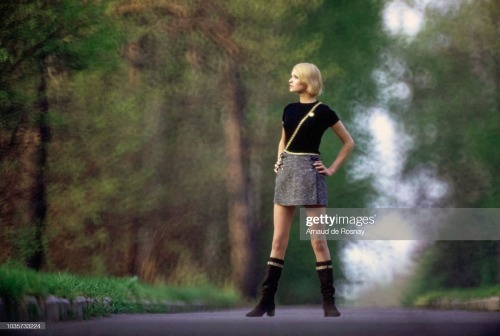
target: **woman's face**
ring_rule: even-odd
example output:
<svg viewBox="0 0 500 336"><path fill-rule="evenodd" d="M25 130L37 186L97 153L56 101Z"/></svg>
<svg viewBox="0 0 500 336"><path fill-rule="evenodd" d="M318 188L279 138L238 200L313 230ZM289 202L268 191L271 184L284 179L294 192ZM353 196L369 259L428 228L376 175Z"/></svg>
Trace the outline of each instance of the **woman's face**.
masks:
<svg viewBox="0 0 500 336"><path fill-rule="evenodd" d="M300 82L298 74L295 69L294 69L291 74L291 77L289 81L289 90L290 92L299 93L299 94L305 92L307 88L307 87L304 83Z"/></svg>

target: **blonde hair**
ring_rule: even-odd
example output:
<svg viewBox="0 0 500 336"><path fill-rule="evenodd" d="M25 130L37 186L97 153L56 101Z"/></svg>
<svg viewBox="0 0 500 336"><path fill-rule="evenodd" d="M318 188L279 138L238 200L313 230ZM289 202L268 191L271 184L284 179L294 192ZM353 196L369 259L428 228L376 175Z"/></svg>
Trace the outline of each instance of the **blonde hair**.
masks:
<svg viewBox="0 0 500 336"><path fill-rule="evenodd" d="M297 72L300 82L304 83L307 87L306 91L313 97L320 95L323 91L323 86L322 77L319 69L314 64L308 63L300 63L295 65L293 69Z"/></svg>

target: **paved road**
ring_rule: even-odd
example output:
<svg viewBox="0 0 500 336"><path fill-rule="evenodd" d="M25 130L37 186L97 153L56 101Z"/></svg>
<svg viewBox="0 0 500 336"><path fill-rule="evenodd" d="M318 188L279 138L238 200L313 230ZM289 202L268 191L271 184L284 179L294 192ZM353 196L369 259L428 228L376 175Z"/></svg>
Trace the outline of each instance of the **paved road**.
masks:
<svg viewBox="0 0 500 336"><path fill-rule="evenodd" d="M284 335L288 336L305 335L374 336L378 335L389 336L435 336L447 335L468 336L500 336L500 313L390 309L342 309L342 316L338 318L324 318L319 306L311 307L281 307L276 310L276 317L248 318L244 316L248 309L239 309L224 311L171 314L126 314L80 322L61 322L47 325L45 331L10 332L10 335L98 336L103 335L118 335L122 336L137 335L153 336L158 335L179 336L244 335Z"/></svg>

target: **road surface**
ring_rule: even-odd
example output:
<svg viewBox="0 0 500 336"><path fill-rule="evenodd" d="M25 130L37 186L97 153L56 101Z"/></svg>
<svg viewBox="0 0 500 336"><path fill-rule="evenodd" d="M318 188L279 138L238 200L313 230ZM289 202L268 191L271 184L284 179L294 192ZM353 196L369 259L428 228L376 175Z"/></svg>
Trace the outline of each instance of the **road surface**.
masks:
<svg viewBox="0 0 500 336"><path fill-rule="evenodd" d="M324 318L320 306L283 307L278 306L275 317L248 318L244 315L249 309L236 309L224 311L169 314L123 314L86 321L70 321L47 324L45 331L9 331L9 335L52 335L56 336L145 335L149 336L162 335L174 336L249 335L280 335L293 336L297 335L382 336L439 336L443 335L472 336L500 336L500 313L403 309L348 308L342 309L342 316L338 318Z"/></svg>

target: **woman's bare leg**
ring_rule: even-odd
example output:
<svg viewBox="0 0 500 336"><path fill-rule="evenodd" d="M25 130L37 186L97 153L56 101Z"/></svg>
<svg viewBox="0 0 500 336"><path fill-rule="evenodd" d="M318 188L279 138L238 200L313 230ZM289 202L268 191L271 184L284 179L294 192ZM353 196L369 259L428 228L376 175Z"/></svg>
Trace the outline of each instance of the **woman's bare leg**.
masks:
<svg viewBox="0 0 500 336"><path fill-rule="evenodd" d="M335 302L335 289L333 285L334 281L333 271L333 267L327 243L326 237L323 235L311 236L311 242L316 258L316 269L321 285L321 291L323 298L323 304L324 316L339 317L341 314L336 307ZM311 206L306 208L306 216L310 216L315 217L326 214L326 207L319 207ZM321 224L318 229L324 229Z"/></svg>
<svg viewBox="0 0 500 336"><path fill-rule="evenodd" d="M314 251L317 262L327 261L331 260L330 254L328 246L327 241L323 235L311 237L311 241L312 247ZM306 209L306 216L311 217L315 217L326 214L326 207L314 207L316 206L311 207L307 206Z"/></svg>
<svg viewBox="0 0 500 336"><path fill-rule="evenodd" d="M293 206L285 206L274 204L274 230L271 254L267 264L266 273L262 286L262 296L257 305L253 310L245 315L249 317L260 317L266 314L269 316L274 316L275 312L275 306L274 297L278 287L278 282L280 278L284 262L284 258L288 243L291 225L293 218L295 207Z"/></svg>
<svg viewBox="0 0 500 336"><path fill-rule="evenodd" d="M295 208L294 206L286 206L275 204L274 207L274 229L272 245L271 253L270 257L280 259L284 259L289 239L291 224L293 219Z"/></svg>

